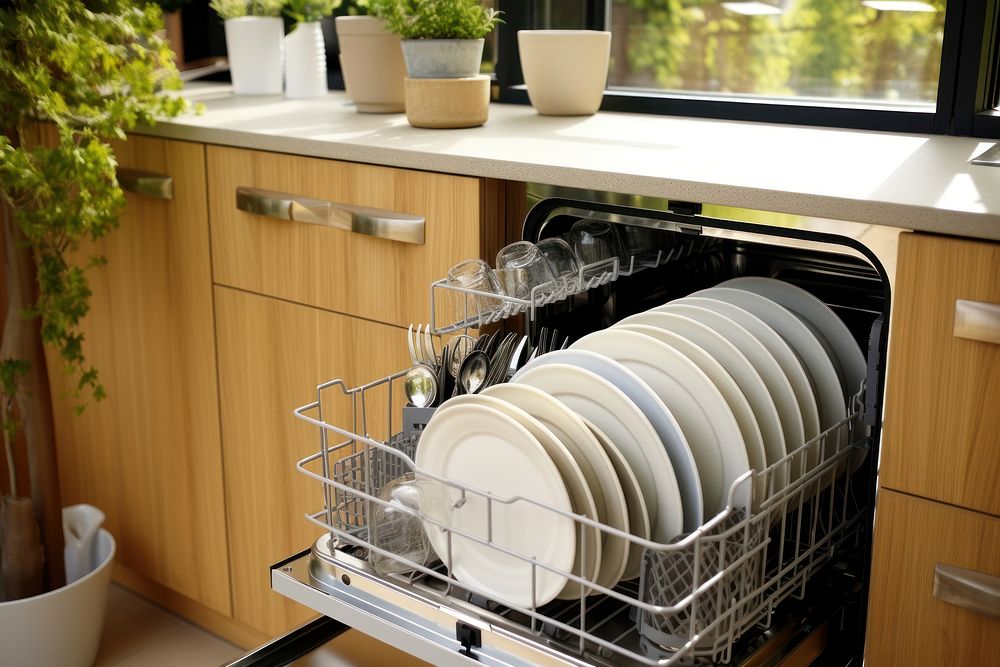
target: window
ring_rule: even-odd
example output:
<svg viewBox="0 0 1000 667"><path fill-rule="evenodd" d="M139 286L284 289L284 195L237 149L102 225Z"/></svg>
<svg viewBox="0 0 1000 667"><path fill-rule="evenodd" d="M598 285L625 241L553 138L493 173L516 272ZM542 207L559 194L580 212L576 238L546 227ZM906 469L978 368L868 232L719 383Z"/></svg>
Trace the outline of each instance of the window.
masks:
<svg viewBox="0 0 1000 667"><path fill-rule="evenodd" d="M985 129L984 110L998 122L997 8L1000 0L540 0L536 2L499 1L508 21L500 30L496 67L502 101L526 101L516 55L516 30L531 28L578 28L609 29L612 33L612 56L604 109L919 132L971 133L974 122ZM978 105L973 112L971 86L978 85ZM983 42L978 55L970 48L973 43Z"/></svg>

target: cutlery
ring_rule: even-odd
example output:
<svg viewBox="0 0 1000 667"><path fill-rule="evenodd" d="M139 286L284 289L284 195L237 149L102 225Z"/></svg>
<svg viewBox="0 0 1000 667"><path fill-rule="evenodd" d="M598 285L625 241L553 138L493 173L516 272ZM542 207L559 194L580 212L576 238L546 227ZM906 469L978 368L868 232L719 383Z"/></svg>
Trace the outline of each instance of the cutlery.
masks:
<svg viewBox="0 0 1000 667"><path fill-rule="evenodd" d="M437 379L433 369L423 364L418 364L408 371L404 380L404 389L410 403L418 408L428 407L432 405L437 396L438 390Z"/></svg>
<svg viewBox="0 0 1000 667"><path fill-rule="evenodd" d="M466 357L459 371L459 382L465 393L475 394L482 388L489 373L490 367L490 359L483 350L475 350Z"/></svg>
<svg viewBox="0 0 1000 667"><path fill-rule="evenodd" d="M516 348L511 356L507 369L507 372L505 380L509 380L515 373L520 366L526 350L528 349L528 336L522 336Z"/></svg>
<svg viewBox="0 0 1000 667"><path fill-rule="evenodd" d="M414 332L412 323L408 326L407 337L407 342L409 354L412 365L417 366L421 361L417 358L414 343Z"/></svg>
<svg viewBox="0 0 1000 667"><path fill-rule="evenodd" d="M431 326L429 323L425 326L424 333L424 353L429 361L428 365L435 366L438 364L438 356L436 351L431 333Z"/></svg>
<svg viewBox="0 0 1000 667"><path fill-rule="evenodd" d="M437 369L437 393L434 405L439 405L445 401L448 394L447 389L448 380L451 376L448 370L450 350L446 345L442 350L442 354L440 363Z"/></svg>
<svg viewBox="0 0 1000 667"><path fill-rule="evenodd" d="M465 358L476 347L476 341L470 336L464 334L451 338L445 348L450 350L448 366L448 372L452 378L456 378L462 362Z"/></svg>

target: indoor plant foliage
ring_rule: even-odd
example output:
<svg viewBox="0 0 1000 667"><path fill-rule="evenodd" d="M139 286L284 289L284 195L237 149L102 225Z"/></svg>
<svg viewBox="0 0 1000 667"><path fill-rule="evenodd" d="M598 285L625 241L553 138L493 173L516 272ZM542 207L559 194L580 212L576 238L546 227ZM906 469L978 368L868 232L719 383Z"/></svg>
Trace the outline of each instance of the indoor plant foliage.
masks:
<svg viewBox="0 0 1000 667"><path fill-rule="evenodd" d="M325 41L319 21L331 15L341 4L341 0L288 0L284 12L295 21L294 27L285 39L285 76L286 96L291 97L309 97L322 95L327 92L326 59Z"/></svg>
<svg viewBox="0 0 1000 667"><path fill-rule="evenodd" d="M278 94L282 93L284 45L284 27L281 15L285 2L281 0L211 0L209 5L225 22L225 31L228 57L234 94Z"/></svg>
<svg viewBox="0 0 1000 667"><path fill-rule="evenodd" d="M402 37L404 55L409 76L413 78L454 78L474 76L479 73L485 36L491 32L501 20L499 12L481 4L479 0L372 0L371 11L386 20L388 29Z"/></svg>
<svg viewBox="0 0 1000 667"><path fill-rule="evenodd" d="M5 94L0 98L0 157L0 191L4 204L6 282L9 304L0 351L0 382L3 429L12 487L0 513L0 546L3 598L24 597L63 586L62 524L49 393L42 343L57 351L76 387L74 399L80 410L87 399L104 397L97 370L87 364L79 324L88 311L89 289L85 271L104 260L92 257L81 265L75 261L81 242L95 241L116 227L125 200L116 178L116 165L109 139L125 139L125 132L140 123L152 124L157 117L179 115L188 105L183 99L159 94L161 90L181 87L171 51L155 33L163 26L158 5L122 0L87 2L80 0L13 0L0 7L0 79ZM14 523L16 506L23 509L26 499L18 498L12 451L19 426L27 442L33 512L41 526L45 572L42 576L41 546L29 539L38 527Z"/></svg>

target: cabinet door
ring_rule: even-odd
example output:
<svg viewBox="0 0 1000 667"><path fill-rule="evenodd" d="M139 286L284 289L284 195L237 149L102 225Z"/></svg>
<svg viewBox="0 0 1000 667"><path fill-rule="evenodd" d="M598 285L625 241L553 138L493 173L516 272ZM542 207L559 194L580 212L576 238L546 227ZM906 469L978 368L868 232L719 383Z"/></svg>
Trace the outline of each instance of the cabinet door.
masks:
<svg viewBox="0 0 1000 667"><path fill-rule="evenodd" d="M934 665L975 666L995 664L1000 653L1000 620L939 599L934 593L935 568L938 564L970 570L994 578L993 588L1000 584L1000 519L883 489L878 494L865 663L877 667L885 665Z"/></svg>
<svg viewBox="0 0 1000 667"><path fill-rule="evenodd" d="M319 430L292 416L293 408L316 400L316 384L338 377L353 385L365 383L409 366L406 344L406 330L228 288L216 286L216 298L222 423L233 581L234 618L273 637L310 617L311 611L269 590L268 566L310 545L323 531L302 516L323 508L322 486L296 471L295 462L319 450ZM324 418L332 423L350 424L351 410L346 401L324 406Z"/></svg>
<svg viewBox="0 0 1000 667"><path fill-rule="evenodd" d="M917 234L902 234L900 240L893 321L890 343L885 428L880 482L883 486L1000 516L1000 312L1000 244ZM971 312L980 314L980 327L963 330L960 300L974 303Z"/></svg>
<svg viewBox="0 0 1000 667"><path fill-rule="evenodd" d="M108 395L105 401L89 404L81 416L75 415L61 361L51 352L48 358L57 434L63 503L89 502L101 507L118 542L118 562L130 570L225 615L231 610L219 422L205 174L204 145L134 136L115 147L120 166L173 176L173 200L129 194L121 225L93 249L106 255L109 264L89 274L94 297L84 327L86 355L98 369Z"/></svg>

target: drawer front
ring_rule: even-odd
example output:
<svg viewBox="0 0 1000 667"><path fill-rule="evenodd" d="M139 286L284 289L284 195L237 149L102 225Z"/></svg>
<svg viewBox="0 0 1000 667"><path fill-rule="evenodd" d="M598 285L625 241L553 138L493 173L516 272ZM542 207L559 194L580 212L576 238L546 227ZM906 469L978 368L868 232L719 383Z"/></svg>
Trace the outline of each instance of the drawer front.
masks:
<svg viewBox="0 0 1000 667"><path fill-rule="evenodd" d="M866 651L866 665L993 665L1000 653L1000 620L985 613L977 613L935 597L935 566L952 566L988 576L995 588L1000 586L1000 519L883 489L878 495ZM946 596L947 581L939 578L939 595Z"/></svg>
<svg viewBox="0 0 1000 667"><path fill-rule="evenodd" d="M462 259L480 256L481 188L485 184L479 179L214 146L207 148L214 276L217 283L399 326L429 320L429 283L446 275L449 268ZM246 212L237 207L237 188L253 188L311 200L312 209L330 202L425 218L423 244L369 236L370 229L350 230ZM270 205L271 212L277 212L274 203L258 202L257 208ZM307 212L296 218L310 219Z"/></svg>
<svg viewBox="0 0 1000 667"><path fill-rule="evenodd" d="M900 240L897 274L897 292L890 344L885 430L880 482L883 486L1000 516L1000 342L990 342L1000 334L1000 244L962 240L915 234L902 234Z"/></svg>

